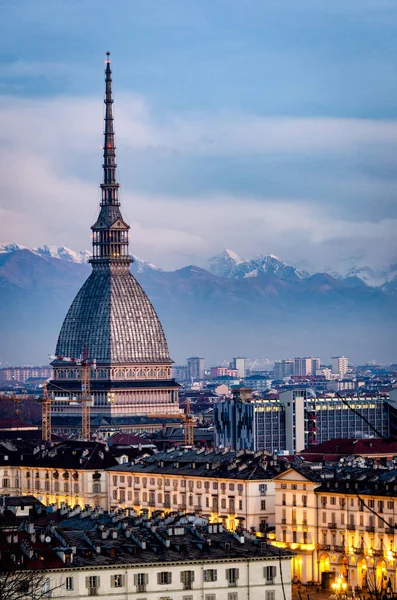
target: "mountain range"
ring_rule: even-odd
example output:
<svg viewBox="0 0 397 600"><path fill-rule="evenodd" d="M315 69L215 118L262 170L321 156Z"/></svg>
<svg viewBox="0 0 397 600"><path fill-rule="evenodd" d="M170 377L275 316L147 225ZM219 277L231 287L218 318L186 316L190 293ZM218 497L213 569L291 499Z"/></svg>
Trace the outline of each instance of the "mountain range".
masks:
<svg viewBox="0 0 397 600"><path fill-rule="evenodd" d="M131 269L151 299L161 319L166 332L172 356L176 362L185 362L185 356L198 355L207 357L207 366L238 355L278 358L305 355L319 355L326 361L333 355L345 354L354 362L374 361L395 362L395 342L397 330L397 279L390 270L377 287L369 285L356 273L344 274L310 273L287 264L272 254L245 260L230 249L208 260L206 267L189 266L173 271L165 271L135 256ZM89 251L76 252L64 247L43 246L31 249L16 244L0 245L0 361L16 364L46 363L47 354L53 353L62 321L73 298L90 272Z"/></svg>

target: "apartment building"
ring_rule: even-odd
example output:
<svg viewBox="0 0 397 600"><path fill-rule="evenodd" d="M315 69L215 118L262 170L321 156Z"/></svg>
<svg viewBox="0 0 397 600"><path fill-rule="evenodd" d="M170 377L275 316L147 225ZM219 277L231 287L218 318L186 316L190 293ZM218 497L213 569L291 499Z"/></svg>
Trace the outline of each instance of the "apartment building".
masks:
<svg viewBox="0 0 397 600"><path fill-rule="evenodd" d="M90 442L65 442L49 447L40 447L28 442L17 441L13 442L1 442L0 447L0 494L10 496L34 496L47 505L58 507L62 504L83 507L88 504L93 507L97 506L107 510L108 506L108 497L106 481L106 469L119 463L105 444Z"/></svg>
<svg viewBox="0 0 397 600"><path fill-rule="evenodd" d="M275 361L274 366L274 379L282 379L290 377L294 374L294 360L290 359L285 360L281 360Z"/></svg>
<svg viewBox="0 0 397 600"><path fill-rule="evenodd" d="M198 511L212 522L219 521L228 529L235 530L241 525L248 530L265 532L269 526L274 525L274 487L273 478L284 468L282 463L263 453L243 452L231 452L227 450L207 450L201 449L163 452L133 464L122 464L108 469L109 507L131 508L137 511L144 509L152 513L157 510L168 511L176 510L189 511Z"/></svg>
<svg viewBox="0 0 397 600"><path fill-rule="evenodd" d="M187 360L187 373L189 381L200 381L204 380L205 374L205 359L201 357L188 357Z"/></svg>
<svg viewBox="0 0 397 600"><path fill-rule="evenodd" d="M385 591L390 581L392 591L396 591L397 547L397 461L391 461L382 466L360 458L353 461L343 461L335 466L330 467L320 464L310 467L294 467L275 477L276 546L293 549L296 553L292 563L293 574L303 582L320 582L340 575L353 588L357 587L364 591L375 588Z"/></svg>
<svg viewBox="0 0 397 600"><path fill-rule="evenodd" d="M343 379L346 374L348 370L348 358L343 356L339 356L335 357L331 357L331 365L332 373L338 375L339 379Z"/></svg>
<svg viewBox="0 0 397 600"><path fill-rule="evenodd" d="M343 400L333 397L313 397L309 390L297 388L280 393L278 401L266 399L258 400L251 398L251 390L248 388L234 389L233 399L226 399L214 405L214 430L215 446L223 446L239 450L247 448L255 451L266 450L272 452L285 451L293 455L311 445L324 442L336 438L363 438L373 435L373 427L386 438L395 419L391 410L388 398L376 396L364 397L353 396Z"/></svg>
<svg viewBox="0 0 397 600"><path fill-rule="evenodd" d="M317 357L298 357L294 359L294 376L302 376L315 375L317 370L320 369L321 360Z"/></svg>
<svg viewBox="0 0 397 600"><path fill-rule="evenodd" d="M197 516L172 515L166 518L160 515L153 519L130 512L104 513L100 511L63 508L55 513L39 504L31 507L29 514L18 509L19 498L15 498L9 505L0 507L2 514L2 524L0 530L0 543L2 547L2 567L11 569L22 562L26 570L36 570L33 579L42 587L45 597L79 600L93 596L108 597L118 600L146 597L173 600L291 600L291 551L281 551L246 533L233 534L224 530L221 524L209 524L207 520ZM19 529L15 532L16 513L26 515L18 518ZM43 579L38 578L41 568L45 573Z"/></svg>

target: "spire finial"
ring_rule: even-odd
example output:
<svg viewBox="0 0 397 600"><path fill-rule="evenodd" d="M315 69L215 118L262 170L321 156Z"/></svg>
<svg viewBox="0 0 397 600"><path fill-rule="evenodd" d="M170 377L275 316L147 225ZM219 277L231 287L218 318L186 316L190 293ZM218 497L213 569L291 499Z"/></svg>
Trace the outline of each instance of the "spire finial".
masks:
<svg viewBox="0 0 397 600"><path fill-rule="evenodd" d="M93 256L90 262L95 266L112 263L117 263L118 267L122 266L128 269L132 260L128 252L128 233L129 227L122 217L119 206L119 185L116 179L116 153L113 118L112 73L110 63L110 52L107 50L105 64L105 115L103 161L103 180L101 184L101 209L96 223L92 226L93 236Z"/></svg>

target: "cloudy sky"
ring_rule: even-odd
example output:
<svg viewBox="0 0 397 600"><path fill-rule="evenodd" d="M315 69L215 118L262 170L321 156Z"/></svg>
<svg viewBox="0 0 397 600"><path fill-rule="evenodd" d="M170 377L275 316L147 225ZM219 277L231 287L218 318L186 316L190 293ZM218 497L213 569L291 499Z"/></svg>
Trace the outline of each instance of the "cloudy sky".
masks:
<svg viewBox="0 0 397 600"><path fill-rule="evenodd" d="M131 252L168 269L192 263L203 264L206 258L228 246L246 257L271 252L294 264L316 269L339 268L354 263L382 268L397 260L397 6L396 0L139 0L3 0L0 27L0 243L15 242L29 246L48 244L65 245L77 250L90 247L90 225L94 222L99 200L104 82L104 51L112 51L119 174L124 215L131 226Z"/></svg>

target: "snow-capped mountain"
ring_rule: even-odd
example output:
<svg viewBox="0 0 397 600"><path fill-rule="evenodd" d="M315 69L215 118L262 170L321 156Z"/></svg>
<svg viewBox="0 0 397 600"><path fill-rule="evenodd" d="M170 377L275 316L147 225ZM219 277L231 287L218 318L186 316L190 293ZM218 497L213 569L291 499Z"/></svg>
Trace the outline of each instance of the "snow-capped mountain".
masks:
<svg viewBox="0 0 397 600"><path fill-rule="evenodd" d="M83 263L87 262L91 255L91 253L87 250L77 252L63 246L59 247L55 246L44 245L37 247L30 248L16 243L11 243L9 244L4 244L0 245L0 253L11 253L23 250L27 250L38 256L55 258L72 262Z"/></svg>
<svg viewBox="0 0 397 600"><path fill-rule="evenodd" d="M220 253L208 259L206 267L211 273L220 277L233 278L235 270L238 266L247 262L246 260L233 251L229 249L225 249Z"/></svg>
<svg viewBox="0 0 397 600"><path fill-rule="evenodd" d="M352 277L358 277L365 283L371 287L381 287L396 279L397 275L397 263L394 261L387 266L380 268L371 267L365 264L364 260L356 259L350 259L348 260L337 264L331 269L327 269L326 272L336 278L342 279Z"/></svg>
<svg viewBox="0 0 397 600"><path fill-rule="evenodd" d="M61 247L45 245L31 248L15 243L11 243L9 244L0 244L0 254L9 253L14 253L23 250L31 252L33 254L46 258L53 258L70 262L79 263L87 263L91 256L91 252L87 250L79 251L75 251L63 246ZM133 254L134 260L132 270L139 273L143 273L147 270L152 270L163 271L151 263L143 260Z"/></svg>
<svg viewBox="0 0 397 600"><path fill-rule="evenodd" d="M310 274L287 264L275 255L261 255L249 260L243 258L231 250L224 250L224 251L208 260L208 270L215 275L232 279L242 279L250 277L255 277L261 274L269 274L277 276L280 279L290 281L298 279L304 279L310 276Z"/></svg>

